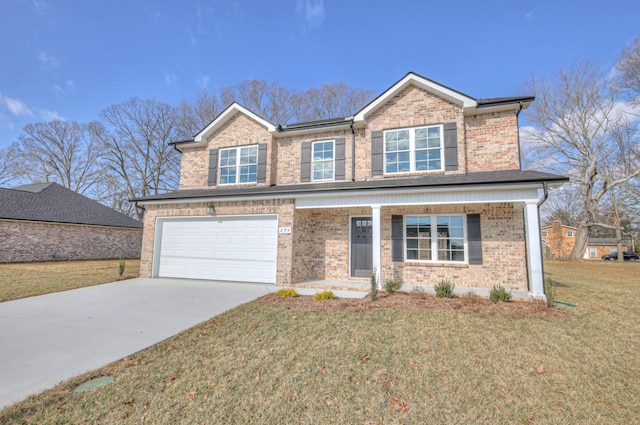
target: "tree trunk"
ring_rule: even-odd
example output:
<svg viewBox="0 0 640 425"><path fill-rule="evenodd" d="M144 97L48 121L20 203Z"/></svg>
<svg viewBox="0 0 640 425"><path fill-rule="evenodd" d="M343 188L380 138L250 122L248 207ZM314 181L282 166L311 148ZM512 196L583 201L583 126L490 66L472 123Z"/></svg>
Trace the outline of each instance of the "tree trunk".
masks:
<svg viewBox="0 0 640 425"><path fill-rule="evenodd" d="M615 231L616 235L617 245L617 259L620 263L624 261L624 256L622 246L622 237L621 230L620 226L618 226Z"/></svg>
<svg viewBox="0 0 640 425"><path fill-rule="evenodd" d="M579 260L583 259L587 246L589 234L589 228L586 223L584 218L580 222L576 232L575 243L572 251L568 258L571 260Z"/></svg>

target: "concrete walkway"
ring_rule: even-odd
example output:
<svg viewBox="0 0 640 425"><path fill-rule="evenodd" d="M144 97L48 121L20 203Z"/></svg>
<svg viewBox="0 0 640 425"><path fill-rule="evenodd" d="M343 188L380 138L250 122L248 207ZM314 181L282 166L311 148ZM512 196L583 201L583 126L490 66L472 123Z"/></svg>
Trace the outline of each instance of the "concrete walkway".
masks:
<svg viewBox="0 0 640 425"><path fill-rule="evenodd" d="M98 368L143 349L239 305L253 300L274 290L272 285L235 283L174 279L146 279L138 278L118 282L0 303L0 409L75 376Z"/></svg>

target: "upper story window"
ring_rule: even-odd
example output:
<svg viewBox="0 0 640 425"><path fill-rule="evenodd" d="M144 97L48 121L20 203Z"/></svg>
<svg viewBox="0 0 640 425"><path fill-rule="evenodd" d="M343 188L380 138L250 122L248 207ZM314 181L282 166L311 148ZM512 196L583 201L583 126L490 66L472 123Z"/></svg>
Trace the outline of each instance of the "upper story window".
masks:
<svg viewBox="0 0 640 425"><path fill-rule="evenodd" d="M328 141L320 141L312 143L312 177L313 181L334 180L335 171L334 152L334 140Z"/></svg>
<svg viewBox="0 0 640 425"><path fill-rule="evenodd" d="M419 216L405 216L405 237L406 245L405 257L407 261L455 262L465 262L465 239L464 216L458 215L421 215Z"/></svg>
<svg viewBox="0 0 640 425"><path fill-rule="evenodd" d="M384 132L384 148L385 174L405 173L427 171L439 171L443 170L443 148L442 125L430 126L392 130L388 130Z"/></svg>
<svg viewBox="0 0 640 425"><path fill-rule="evenodd" d="M548 231L541 231L541 236L544 237L548 237Z"/></svg>
<svg viewBox="0 0 640 425"><path fill-rule="evenodd" d="M257 183L258 153L258 145L252 145L239 147L220 149L219 174L219 184Z"/></svg>
<svg viewBox="0 0 640 425"><path fill-rule="evenodd" d="M574 237L574 232L572 231L568 231L567 234L568 237Z"/></svg>

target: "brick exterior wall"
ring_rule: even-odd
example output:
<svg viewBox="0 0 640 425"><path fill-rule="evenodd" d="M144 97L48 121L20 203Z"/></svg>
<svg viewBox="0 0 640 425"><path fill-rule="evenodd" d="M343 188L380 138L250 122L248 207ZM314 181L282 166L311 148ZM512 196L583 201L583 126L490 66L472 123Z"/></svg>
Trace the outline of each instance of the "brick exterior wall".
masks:
<svg viewBox="0 0 640 425"><path fill-rule="evenodd" d="M210 137L206 147L184 148L183 150L181 166L180 189L186 189L209 188L208 183L209 151L211 149L250 145L267 143L267 170L272 170L272 163L274 158L272 136L266 129L245 115L238 112ZM265 183L256 185L270 185L274 176L271 172L267 172ZM252 186L245 184L242 186Z"/></svg>
<svg viewBox="0 0 640 425"><path fill-rule="evenodd" d="M517 119L514 111L479 115L465 118L465 129L467 141L467 157L468 161L467 172L477 172L499 170L519 170L520 166Z"/></svg>
<svg viewBox="0 0 640 425"><path fill-rule="evenodd" d="M72 260L124 258L139 258L141 253L142 229L130 229L95 226L4 220L0 220L0 262L23 262L57 260Z"/></svg>
<svg viewBox="0 0 640 425"><path fill-rule="evenodd" d="M561 222L557 220L550 226L542 227L540 232L548 232L547 236L541 236L541 238L546 244L550 252L551 258L558 259L567 259L575 244L575 235L576 229L568 226L563 226ZM568 236L568 232L573 232L573 237Z"/></svg>

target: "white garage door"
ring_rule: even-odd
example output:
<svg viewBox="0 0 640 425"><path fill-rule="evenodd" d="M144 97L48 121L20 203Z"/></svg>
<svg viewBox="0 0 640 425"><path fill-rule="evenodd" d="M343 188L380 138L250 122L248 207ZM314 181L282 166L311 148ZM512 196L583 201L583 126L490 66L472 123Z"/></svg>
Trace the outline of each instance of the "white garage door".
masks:
<svg viewBox="0 0 640 425"><path fill-rule="evenodd" d="M277 216L271 215L252 216L175 218L159 218L157 223L159 244L159 252L156 252L154 271L154 276L165 277L275 283L276 277L277 235Z"/></svg>

